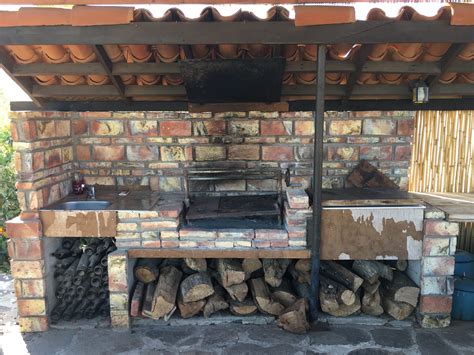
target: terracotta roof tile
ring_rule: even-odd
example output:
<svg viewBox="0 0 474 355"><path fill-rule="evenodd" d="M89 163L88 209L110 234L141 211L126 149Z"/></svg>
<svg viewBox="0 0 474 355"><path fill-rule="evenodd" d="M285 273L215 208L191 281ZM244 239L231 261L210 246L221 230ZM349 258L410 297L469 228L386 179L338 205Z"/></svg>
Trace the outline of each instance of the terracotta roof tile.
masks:
<svg viewBox="0 0 474 355"><path fill-rule="evenodd" d="M103 24L122 24L132 22L176 21L180 22L197 21L209 22L216 21L292 21L286 8L277 6L269 9L266 18L259 18L253 13L240 10L233 14L226 16L221 15L217 9L210 7L204 8L199 17L193 19L187 18L181 10L172 8L165 12L162 17L155 18L149 10L126 7L105 7L77 6L69 10L52 8L23 8L16 12L0 12L0 26L66 25L77 26L89 26ZM190 48L193 58L210 59L265 58L279 55L284 57L289 61L308 61L315 62L317 58L317 46L306 44L294 44L280 45L277 55L274 46L263 44L242 44L192 45L185 49L182 45L103 45L108 56L113 63L174 63L188 58ZM92 63L98 61L91 45L12 45L4 47L17 64L45 63ZM438 62L449 49L451 44L439 43L430 44L414 43L383 43L373 45L367 60L375 62L383 61L404 62ZM394 19L400 21L426 21L445 20L454 25L474 24L474 5L453 4L440 8L436 15L428 17L420 14L410 7L402 7L395 18L390 18L380 9L372 9L367 16L367 21ZM347 6L343 7L325 6L295 6L295 24L300 26L334 23L349 23L354 21L354 8ZM111 84L107 75L38 75L33 78L39 85L102 85ZM180 74L144 74L136 75L124 74L119 76L125 85L183 85L183 80ZM357 78L357 83L367 85L380 84L397 85L421 78L421 74L385 73L364 73ZM359 43L328 45L328 59L339 61L351 61L361 48ZM313 84L317 78L314 72L285 73L283 80L284 84ZM440 83L474 83L474 73L445 73L439 79ZM345 72L328 72L326 76L326 83L336 85L343 85L347 83L349 73ZM463 61L474 61L474 44L469 44L461 51L457 58ZM157 99L154 97L140 99Z"/></svg>
<svg viewBox="0 0 474 355"><path fill-rule="evenodd" d="M351 6L294 6L295 14L295 25L298 26L324 25L325 24L350 23L355 22L355 8Z"/></svg>

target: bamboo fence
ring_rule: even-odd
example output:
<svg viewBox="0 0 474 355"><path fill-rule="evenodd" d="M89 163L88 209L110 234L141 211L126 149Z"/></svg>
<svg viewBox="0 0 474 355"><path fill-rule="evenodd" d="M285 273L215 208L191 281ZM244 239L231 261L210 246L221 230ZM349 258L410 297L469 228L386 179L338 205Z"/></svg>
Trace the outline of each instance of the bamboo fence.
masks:
<svg viewBox="0 0 474 355"><path fill-rule="evenodd" d="M474 111L423 111L417 113L415 119L414 141L413 146L413 156L410 169L409 190L416 192L454 192L465 193L474 192ZM474 252L474 223L461 223L458 241L458 248Z"/></svg>
<svg viewBox="0 0 474 355"><path fill-rule="evenodd" d="M474 184L474 111L425 111L418 112L415 118L415 124L413 154L409 184L409 190L419 192L473 192Z"/></svg>

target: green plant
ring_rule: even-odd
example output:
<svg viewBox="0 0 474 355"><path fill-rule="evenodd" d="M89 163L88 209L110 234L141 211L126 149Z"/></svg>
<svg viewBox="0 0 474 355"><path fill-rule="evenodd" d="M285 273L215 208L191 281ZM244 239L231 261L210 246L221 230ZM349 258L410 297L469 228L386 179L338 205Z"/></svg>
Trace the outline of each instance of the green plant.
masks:
<svg viewBox="0 0 474 355"><path fill-rule="evenodd" d="M20 212L16 195L15 182L15 173L13 165L13 151L11 134L8 126L0 127L0 211L0 271L8 269L8 260L6 248L5 222L14 217Z"/></svg>

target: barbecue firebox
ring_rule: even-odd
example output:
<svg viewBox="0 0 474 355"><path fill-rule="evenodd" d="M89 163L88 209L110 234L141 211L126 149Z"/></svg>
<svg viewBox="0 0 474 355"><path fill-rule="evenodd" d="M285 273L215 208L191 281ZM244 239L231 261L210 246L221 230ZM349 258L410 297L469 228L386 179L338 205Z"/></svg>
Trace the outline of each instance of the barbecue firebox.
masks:
<svg viewBox="0 0 474 355"><path fill-rule="evenodd" d="M187 224L191 226L213 228L280 228L282 223L282 211L283 175L281 170L275 169L260 170L256 169L235 169L203 168L188 170L187 175L187 196L188 206L185 217ZM251 181L267 182L268 191L235 191L241 186L245 187ZM201 186L201 191L194 190L196 186ZM239 185L234 182L241 182ZM206 191L202 191L203 187Z"/></svg>

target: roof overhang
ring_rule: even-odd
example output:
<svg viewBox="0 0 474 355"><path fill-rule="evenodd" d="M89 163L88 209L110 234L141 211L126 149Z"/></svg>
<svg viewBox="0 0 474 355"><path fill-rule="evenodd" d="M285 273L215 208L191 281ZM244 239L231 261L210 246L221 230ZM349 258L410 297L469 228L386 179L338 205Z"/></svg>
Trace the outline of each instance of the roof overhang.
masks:
<svg viewBox="0 0 474 355"><path fill-rule="evenodd" d="M174 18L171 22L160 19L107 25L47 25L9 26L0 28L0 44L5 50L0 52L0 62L6 70L34 100L33 105L29 103L15 103L11 109L73 110L77 111L127 109L170 110L201 110L207 107L216 110L216 106L189 104L184 85L124 82L123 77L130 76L178 77L180 73L179 58L192 59L196 48L203 45L213 49L215 55L222 57L221 46L233 46L245 48L257 44L268 49L267 55L279 58L286 47L303 48L309 45L326 44L331 48L350 47L354 49L346 58L328 59L325 72L344 77L340 82L326 84L327 109L341 110L400 109L474 109L474 86L469 80L474 80L474 19L469 17L460 25L454 15L448 12L435 18L415 18L416 13L407 12L410 20L402 16L396 19L385 18L348 22L338 18L339 23L297 26L293 20L207 20L191 21ZM11 52L12 45L43 49L49 46L89 48L93 53L94 60L87 62L68 60L51 62L36 60L29 63L19 62ZM307 110L314 106L315 89L311 82L297 81L282 85L282 102L261 104L263 110ZM437 60L424 60L425 55L396 61L389 55L375 61L373 51L384 46L397 49L410 44L415 48L434 48L441 45L447 47ZM40 85L36 79L40 77L90 76L93 75L105 77L103 84L93 85L84 82L73 85ZM129 58L121 61L113 61L106 50L109 45L116 45L120 48L136 46L150 51L149 59L137 61ZM295 55L287 58L285 72L289 75L315 75L316 60ZM431 100L427 104L419 105L411 103L410 78L429 84ZM159 51L160 46L177 47L179 55L176 60L164 62L153 58L153 51ZM401 79L388 84L384 80L363 82L359 77L365 74L389 77L398 75ZM308 20L320 22L313 7L309 7L313 13ZM448 73L455 73L454 80L440 80ZM472 56L466 59L466 51Z"/></svg>

